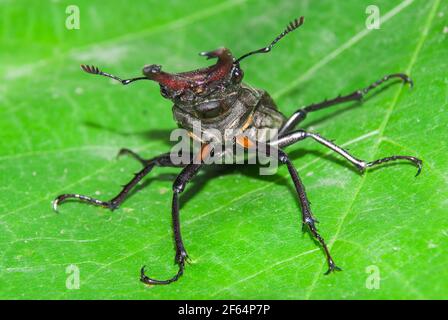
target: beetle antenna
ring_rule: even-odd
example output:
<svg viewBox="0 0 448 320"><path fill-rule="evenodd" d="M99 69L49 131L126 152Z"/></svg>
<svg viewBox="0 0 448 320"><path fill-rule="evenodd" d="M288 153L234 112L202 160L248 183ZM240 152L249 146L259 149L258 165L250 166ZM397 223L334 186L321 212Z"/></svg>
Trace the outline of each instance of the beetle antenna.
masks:
<svg viewBox="0 0 448 320"><path fill-rule="evenodd" d="M271 43L271 44L266 47L247 53L242 56L235 61L234 64L238 64L239 62L245 58L254 54L262 53L266 53L270 52L274 45L289 33L300 27L303 23L304 22L304 18L302 15L301 17L297 19L297 18L292 22L289 23L284 31L275 38Z"/></svg>
<svg viewBox="0 0 448 320"><path fill-rule="evenodd" d="M111 78L120 82L124 85L126 85L132 82L139 80L150 80L146 77L138 77L124 80L116 76L102 71L97 67L95 66L81 65L81 68L86 72L92 74L96 74L104 76Z"/></svg>

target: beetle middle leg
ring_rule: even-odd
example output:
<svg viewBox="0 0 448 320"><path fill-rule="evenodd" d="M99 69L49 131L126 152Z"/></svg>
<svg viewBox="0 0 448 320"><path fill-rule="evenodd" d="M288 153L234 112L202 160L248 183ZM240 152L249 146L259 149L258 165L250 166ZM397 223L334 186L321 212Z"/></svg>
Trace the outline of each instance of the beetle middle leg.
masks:
<svg viewBox="0 0 448 320"><path fill-rule="evenodd" d="M418 169L416 175L417 177L420 173L422 168L422 161L414 156L399 155L395 155L379 159L369 162L364 161L357 158L352 155L341 147L326 139L320 135L302 130L298 130L293 132L286 135L280 137L276 140L269 143L272 145L281 148L285 147L294 143L305 139L310 138L339 154L353 164L362 172L367 168L382 164L390 161L401 160L407 160L411 162L416 165Z"/></svg>
<svg viewBox="0 0 448 320"><path fill-rule="evenodd" d="M130 191L156 166L169 167L182 167L186 164L174 164L171 160L170 153L166 153L154 158L148 160L144 160L140 158L144 168L135 174L135 177L131 181L124 185L122 191L115 197L108 201L103 201L89 196L78 194L64 194L60 195L54 200L53 205L54 210L57 211L58 205L67 199L78 199L97 206L101 206L113 210L117 209L119 205L123 202Z"/></svg>
<svg viewBox="0 0 448 320"><path fill-rule="evenodd" d="M290 131L294 129L299 123L305 119L308 113L326 108L335 105L351 101L360 101L368 92L382 84L387 81L391 79L397 78L401 79L404 83L408 83L412 88L413 82L411 78L405 74L398 73L384 76L384 77L368 86L362 89L355 91L350 94L342 96L341 95L335 98L330 100L326 100L320 103L310 105L298 110L290 117L279 131L279 136L286 134Z"/></svg>

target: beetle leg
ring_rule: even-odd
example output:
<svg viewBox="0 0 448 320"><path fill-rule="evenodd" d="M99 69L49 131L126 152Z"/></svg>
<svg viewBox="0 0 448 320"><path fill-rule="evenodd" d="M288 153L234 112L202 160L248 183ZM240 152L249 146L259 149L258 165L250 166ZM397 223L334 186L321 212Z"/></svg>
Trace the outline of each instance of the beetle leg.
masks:
<svg viewBox="0 0 448 320"><path fill-rule="evenodd" d="M310 105L298 110L290 117L279 131L279 136L286 134L297 126L300 122L304 120L309 112L320 110L334 105L351 101L360 101L368 92L382 84L390 79L397 78L401 79L404 83L408 83L412 88L413 82L411 78L405 74L399 73L397 74L392 74L384 76L384 77L368 86L360 90L358 90L350 94L343 96L339 96L333 99L324 101L319 103Z"/></svg>
<svg viewBox="0 0 448 320"><path fill-rule="evenodd" d="M131 190L134 187L152 170L154 166L160 166L179 167L186 166L181 164L177 165L172 163L169 153L164 154L149 160L144 160L143 165L144 163L144 168L137 173L136 173L134 178L130 182L123 186L122 191L115 197L108 201L102 201L88 196L77 194L63 194L58 196L53 202L53 207L56 212L58 205L67 199L78 199L83 201L97 206L101 206L113 210L117 208L123 202L127 195Z"/></svg>
<svg viewBox="0 0 448 320"><path fill-rule="evenodd" d="M149 159L145 159L138 154L131 150L127 148L123 148L118 151L117 158L118 158L124 155L128 155L130 156L141 163L144 167L153 163L154 161L158 166L177 167L183 167L187 164L175 164L171 161L170 157L170 153L168 153ZM191 154L189 156L188 164L192 158Z"/></svg>
<svg viewBox="0 0 448 320"><path fill-rule="evenodd" d="M130 156L141 163L144 166L148 165L149 163L152 159L145 159L138 154L131 150L127 148L123 148L121 149L120 149L117 155L117 159L118 158L124 155L128 155Z"/></svg>
<svg viewBox="0 0 448 320"><path fill-rule="evenodd" d="M286 164L290 175L293 181L299 199L302 215L302 221L303 225L308 227L309 230L313 236L320 244L324 250L329 268L325 274L328 274L333 271L340 271L341 269L335 265L334 261L326 244L324 240L320 235L317 230L316 225L316 221L313 216L311 211L310 204L305 191L305 188L299 176L297 171L291 162L286 154L282 150L278 150L279 160L281 163Z"/></svg>
<svg viewBox="0 0 448 320"><path fill-rule="evenodd" d="M179 194L183 192L187 183L195 176L203 164L189 164L181 172L176 179L173 185L172 217L174 237L176 248L175 263L177 263L179 267L178 271L172 278L165 280L159 280L151 278L145 275L145 265L141 269L141 275L140 280L145 283L151 285L156 285L169 284L178 280L181 275L183 274L186 260L188 262L188 256L183 243L181 234L179 210Z"/></svg>
<svg viewBox="0 0 448 320"><path fill-rule="evenodd" d="M304 186L299 176L297 171L284 151L276 148L278 147L269 143L268 147L263 144L257 144L257 152L264 148L264 152L271 155L277 151L278 158L280 162L287 165L291 177L297 192L300 204L302 215L302 220L303 226L308 228L312 235L320 244L324 250L329 268L325 274L329 274L333 271L340 271L341 269L336 266L328 248L324 240L319 234L315 225L318 221L314 218L310 207L310 203L307 197ZM254 142L237 137L236 142L245 148L249 148L249 142L252 146Z"/></svg>
<svg viewBox="0 0 448 320"><path fill-rule="evenodd" d="M282 148L307 138L311 138L342 156L346 159L353 164L362 172L369 167L372 167L386 162L398 160L407 160L411 162L416 165L418 169L416 175L417 177L420 173L422 168L422 161L414 156L408 156L396 155L379 159L369 162L364 161L357 158L352 155L341 147L319 135L314 133L307 132L303 130L298 130L283 136L274 141L270 142L271 145L277 147Z"/></svg>

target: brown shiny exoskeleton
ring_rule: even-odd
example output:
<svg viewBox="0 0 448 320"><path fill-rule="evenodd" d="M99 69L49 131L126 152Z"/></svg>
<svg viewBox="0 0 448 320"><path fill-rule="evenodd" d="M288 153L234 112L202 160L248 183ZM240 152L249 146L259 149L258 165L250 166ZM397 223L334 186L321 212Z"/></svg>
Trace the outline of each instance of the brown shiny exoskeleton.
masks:
<svg viewBox="0 0 448 320"><path fill-rule="evenodd" d="M325 253L329 268L327 273L340 269L335 265L325 242L316 229L316 220L313 216L304 186L294 166L282 149L296 142L310 138L337 153L353 164L362 172L367 168L387 162L401 159L410 161L418 167L417 175L421 172L422 161L412 156L392 156L368 162L358 159L339 146L317 134L303 130L294 130L297 125L311 112L349 101L359 101L371 90L390 79L397 78L412 86L412 81L407 75L399 73L386 76L366 87L350 94L307 106L298 110L289 117L285 117L278 109L273 100L266 91L254 88L242 82L244 74L240 66L242 60L254 54L269 52L280 39L303 24L305 18L301 17L288 24L287 28L266 47L252 51L235 60L229 49L221 48L200 54L210 59L217 59L216 63L210 66L192 71L174 74L163 71L160 65L149 65L144 67L142 77L123 80L113 75L100 71L97 67L81 65L82 69L89 73L102 75L119 81L125 85L138 80L151 80L159 83L162 96L173 101L173 114L178 126L192 132L195 123L200 123L202 130L214 129L221 133L221 141L212 140L193 134L192 139L199 139L202 145L199 153L189 155L190 163L173 163L170 152L147 160L128 149L123 149L118 153L131 155L141 162L143 167L115 198L105 201L78 194L62 194L54 200L54 210L64 199L73 198L114 210L123 202L127 194L156 166L183 167L173 184L172 216L176 251L175 260L179 267L178 271L173 277L166 280L156 280L145 275L145 267L141 268L141 281L147 284L168 284L177 280L183 273L188 257L181 236L179 213L179 195L203 166L207 165L205 161L215 150L216 143L223 143L230 140L235 144L247 148L254 146L258 147L260 142L264 143L279 162L286 165L297 192L302 214L302 223L321 245ZM266 128L278 130L278 135L273 139L258 141L254 133ZM244 135L250 131L252 135Z"/></svg>
<svg viewBox="0 0 448 320"><path fill-rule="evenodd" d="M202 130L216 129L220 131L222 137L226 137L225 131L229 132L252 124L247 122L252 119L255 127L262 124L266 127L279 129L286 119L277 109L269 94L262 90L254 89L242 82L243 72L228 48L220 48L214 51L200 53L208 58L217 58L217 63L209 67L179 74L169 74L162 71L159 65L151 65L144 68L143 72L146 78L159 82L162 96L173 101L173 112L174 118L180 127L192 131L194 124L200 122Z"/></svg>

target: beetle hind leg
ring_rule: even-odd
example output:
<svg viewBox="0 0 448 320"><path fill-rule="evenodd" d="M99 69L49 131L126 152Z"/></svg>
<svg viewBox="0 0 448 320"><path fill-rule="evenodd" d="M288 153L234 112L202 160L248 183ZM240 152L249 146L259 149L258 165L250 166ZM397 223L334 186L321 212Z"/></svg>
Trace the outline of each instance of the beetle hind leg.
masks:
<svg viewBox="0 0 448 320"><path fill-rule="evenodd" d="M63 202L68 199L78 199L87 203L88 203L110 209L111 210L113 210L117 207L110 201L103 201L89 196L78 194L60 194L53 202L53 207L54 211L58 212L58 206Z"/></svg>
<svg viewBox="0 0 448 320"><path fill-rule="evenodd" d="M118 195L108 201L103 201L89 196L78 194L63 194L58 196L53 202L53 208L56 212L59 205L60 204L68 199L76 199L97 206L99 206L113 210L117 209L119 205L123 202L129 193L147 174L151 172L154 166L171 167L182 167L186 164L175 164L172 162L169 152L148 160L143 159L135 153L128 149L122 149L119 154L130 154L137 157L143 165L143 169L136 173L133 179L126 184Z"/></svg>
<svg viewBox="0 0 448 320"><path fill-rule="evenodd" d="M99 206L113 210L117 209L120 204L124 201L128 193L154 168L155 162L144 167L142 170L135 174L134 178L128 183L124 185L122 191L115 197L108 201L103 201L89 196L78 194L63 194L58 196L53 202L53 208L56 212L59 204L69 199L77 199L90 204L97 206Z"/></svg>
<svg viewBox="0 0 448 320"><path fill-rule="evenodd" d="M122 156L126 155L130 156L141 163L144 166L148 165L151 160L152 159L145 159L135 152L127 148L121 148L117 154L117 159L121 157Z"/></svg>
<svg viewBox="0 0 448 320"><path fill-rule="evenodd" d="M319 103L309 105L298 110L287 120L283 126L279 131L279 136L285 135L292 130L302 121L306 118L308 113L327 108L336 105L347 102L354 101L360 101L372 90L376 88L386 82L392 79L397 79L401 80L405 84L409 84L412 89L413 85L413 80L407 75L402 73L398 73L394 74L391 74L384 76L363 89L357 90L349 94L344 96L340 95L335 98L329 100L325 100Z"/></svg>

